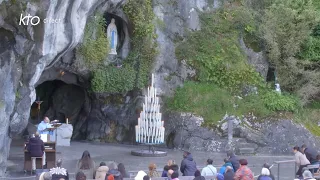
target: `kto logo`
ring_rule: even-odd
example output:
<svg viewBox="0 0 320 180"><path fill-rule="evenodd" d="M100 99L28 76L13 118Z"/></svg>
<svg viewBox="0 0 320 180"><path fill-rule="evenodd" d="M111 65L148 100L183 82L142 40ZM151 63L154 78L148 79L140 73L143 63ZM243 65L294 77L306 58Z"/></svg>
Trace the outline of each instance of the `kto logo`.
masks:
<svg viewBox="0 0 320 180"><path fill-rule="evenodd" d="M29 23L34 26L38 25L41 21L40 17L38 16L32 16L29 14L25 16L22 14L21 13L19 25L29 25ZM57 23L61 22L61 19L51 19L47 18L42 21L45 23Z"/></svg>
<svg viewBox="0 0 320 180"><path fill-rule="evenodd" d="M29 13L28 15L23 17L23 14L21 14L20 19L19 25L29 25L29 22L32 23L30 24L35 26L39 24L41 20L40 19L38 16L31 16Z"/></svg>

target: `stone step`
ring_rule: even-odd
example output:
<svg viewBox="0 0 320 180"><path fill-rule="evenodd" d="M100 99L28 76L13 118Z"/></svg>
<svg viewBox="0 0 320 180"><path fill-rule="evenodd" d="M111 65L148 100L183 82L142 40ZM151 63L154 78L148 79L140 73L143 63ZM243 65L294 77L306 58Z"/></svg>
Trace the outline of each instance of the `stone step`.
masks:
<svg viewBox="0 0 320 180"><path fill-rule="evenodd" d="M258 147L258 145L253 143L249 143L243 142L245 143L240 142L242 143L236 143L235 146L237 148L250 148L257 149Z"/></svg>
<svg viewBox="0 0 320 180"><path fill-rule="evenodd" d="M238 155L244 155L255 154L255 149L253 148L238 148L236 152L237 152Z"/></svg>
<svg viewBox="0 0 320 180"><path fill-rule="evenodd" d="M236 143L246 143L247 142L245 138L233 138L233 142Z"/></svg>

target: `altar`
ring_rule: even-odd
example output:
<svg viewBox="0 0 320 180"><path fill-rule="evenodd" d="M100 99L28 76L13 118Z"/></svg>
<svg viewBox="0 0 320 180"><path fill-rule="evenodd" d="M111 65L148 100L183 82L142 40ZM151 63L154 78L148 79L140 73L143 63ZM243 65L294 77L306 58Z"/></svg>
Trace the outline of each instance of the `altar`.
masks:
<svg viewBox="0 0 320 180"><path fill-rule="evenodd" d="M44 143L45 142L55 142L56 146L70 146L70 143L73 131L73 127L72 124L58 123L54 123L56 124L51 124L51 127L50 127L45 130L49 131L49 134L41 134L40 136Z"/></svg>

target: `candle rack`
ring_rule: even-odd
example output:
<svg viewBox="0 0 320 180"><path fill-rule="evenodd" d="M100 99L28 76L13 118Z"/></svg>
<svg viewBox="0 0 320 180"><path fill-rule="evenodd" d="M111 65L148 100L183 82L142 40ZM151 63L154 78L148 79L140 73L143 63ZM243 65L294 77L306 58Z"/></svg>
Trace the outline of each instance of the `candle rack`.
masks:
<svg viewBox="0 0 320 180"><path fill-rule="evenodd" d="M138 119L138 125L135 126L135 141L138 143L150 146L149 147L149 150L144 150L132 151L132 155L151 157L166 156L167 153L163 151L155 151L155 145L163 144L164 142L165 129L164 126L164 121L162 121L162 115L160 111L159 97L156 96L157 92L154 81L154 74L152 74L151 85L147 90L147 94L144 99L143 108Z"/></svg>

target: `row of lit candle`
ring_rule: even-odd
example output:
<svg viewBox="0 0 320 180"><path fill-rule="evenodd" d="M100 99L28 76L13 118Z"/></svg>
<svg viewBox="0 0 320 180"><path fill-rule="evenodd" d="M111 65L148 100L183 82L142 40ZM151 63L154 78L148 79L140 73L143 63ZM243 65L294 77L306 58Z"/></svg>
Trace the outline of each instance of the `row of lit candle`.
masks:
<svg viewBox="0 0 320 180"><path fill-rule="evenodd" d="M148 103L150 104L146 103L147 104L143 103L142 108L143 108L145 112L160 112L160 105L155 103Z"/></svg>
<svg viewBox="0 0 320 180"><path fill-rule="evenodd" d="M163 127L164 125L164 121L160 121L160 117L158 120L154 119L147 119L141 120L139 117L138 120L138 126L141 127L145 128L149 127L147 128L152 127Z"/></svg>
<svg viewBox="0 0 320 180"><path fill-rule="evenodd" d="M145 101L142 106L143 110L140 114L140 118L138 118L138 124L135 128L136 136L136 142L143 143L164 143L164 132L165 134L164 122L160 120L162 119L162 115L160 112L159 98L156 96L157 92L155 87L154 86L154 75L152 74L151 86L147 88L147 95L145 95Z"/></svg>
<svg viewBox="0 0 320 180"><path fill-rule="evenodd" d="M148 119L156 121L161 121L162 117L162 113L158 113L154 112L149 113L141 112L140 115L140 119L145 120L146 118L146 120ZM138 125L139 123L139 118L138 120Z"/></svg>
<svg viewBox="0 0 320 180"><path fill-rule="evenodd" d="M164 143L164 138L165 128L163 127L143 128L145 127L143 127L135 126L136 136L136 142L143 143L153 143L151 144L160 143Z"/></svg>

